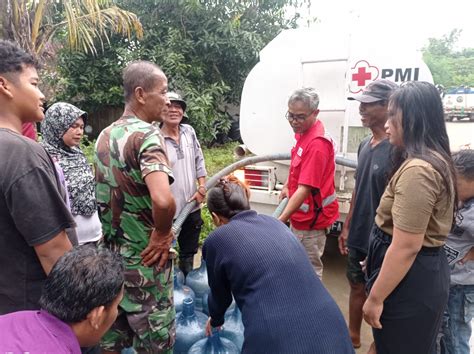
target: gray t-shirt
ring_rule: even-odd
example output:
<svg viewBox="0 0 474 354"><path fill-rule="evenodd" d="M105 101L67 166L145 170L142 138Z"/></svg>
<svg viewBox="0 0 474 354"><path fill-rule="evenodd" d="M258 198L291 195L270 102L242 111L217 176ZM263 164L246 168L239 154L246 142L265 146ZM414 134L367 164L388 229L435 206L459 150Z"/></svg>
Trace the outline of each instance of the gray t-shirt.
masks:
<svg viewBox="0 0 474 354"><path fill-rule="evenodd" d="M374 147L370 146L371 135L361 142L358 152L358 164L356 172L356 179L355 190L356 196L353 207L353 211L347 245L364 253L367 253L368 247L369 236L375 217L375 213L387 183L389 174L392 168L391 151L392 147L387 139L380 142Z"/></svg>
<svg viewBox="0 0 474 354"><path fill-rule="evenodd" d="M202 151L194 130L190 125L184 124L180 124L180 139L179 144L173 139L164 135L166 144L167 154L169 161L175 180L171 186L171 190L175 199L176 205L176 212L175 216L176 218L189 200L197 191L196 184L198 178L202 177L206 177L207 173L205 167L204 159ZM197 206L194 210L196 210L201 206Z"/></svg>
<svg viewBox="0 0 474 354"><path fill-rule="evenodd" d="M43 148L39 144L8 129L0 129L0 267L0 315L16 311L39 309L38 301L41 293L42 285L46 275L34 250L34 246L44 243L52 239L62 230L75 227L75 223L65 203L67 197L56 173L52 160ZM77 244L75 232L67 233L73 244Z"/></svg>
<svg viewBox="0 0 474 354"><path fill-rule="evenodd" d="M451 284L462 285L474 285L474 261L469 261L463 264L459 263L459 262L474 245L474 198L473 198L464 203L463 207L459 210L456 219L456 223L449 234L445 245L445 249L450 267L451 271Z"/></svg>

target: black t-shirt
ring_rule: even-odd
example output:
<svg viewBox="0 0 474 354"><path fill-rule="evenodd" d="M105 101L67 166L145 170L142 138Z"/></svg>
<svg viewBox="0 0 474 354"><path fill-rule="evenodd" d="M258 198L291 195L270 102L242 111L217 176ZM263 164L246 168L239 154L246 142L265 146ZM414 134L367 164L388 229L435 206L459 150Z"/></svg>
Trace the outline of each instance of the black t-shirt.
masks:
<svg viewBox="0 0 474 354"><path fill-rule="evenodd" d="M75 227L74 220L65 203L66 194L57 176L53 162L44 149L37 143L10 130L0 128L0 315L16 311L38 309L38 301L41 294L42 285L46 276L33 247L50 240L62 230ZM72 243L76 245L75 233L67 233Z"/></svg>
<svg viewBox="0 0 474 354"><path fill-rule="evenodd" d="M370 146L371 135L360 143L358 154L358 164L356 172L356 177L355 190L356 196L353 207L353 211L347 245L367 254L368 246L369 236L375 217L375 212L379 204L382 195L388 182L388 177L392 167L392 162L390 154L392 147L387 139L383 140L374 147Z"/></svg>

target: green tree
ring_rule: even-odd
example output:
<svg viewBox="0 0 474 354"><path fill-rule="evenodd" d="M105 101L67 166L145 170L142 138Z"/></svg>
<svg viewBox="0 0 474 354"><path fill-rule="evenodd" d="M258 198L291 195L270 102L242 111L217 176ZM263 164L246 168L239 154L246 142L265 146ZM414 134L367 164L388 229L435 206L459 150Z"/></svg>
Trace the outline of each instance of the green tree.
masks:
<svg viewBox="0 0 474 354"><path fill-rule="evenodd" d="M133 32L140 38L142 34L141 24L136 15L117 6L110 0L63 0L59 1L45 0L2 0L0 6L0 37L16 41L25 49L35 54L40 58L47 54L54 55L53 40L61 38L66 45L72 49L97 54L97 45L104 49L104 41L109 42L109 35L115 33L130 38Z"/></svg>
<svg viewBox="0 0 474 354"><path fill-rule="evenodd" d="M169 78L170 89L178 91L184 95L188 103L188 114L202 142L209 145L218 134L227 132L231 122L225 105L238 103L244 81L248 73L258 60L258 52L283 29L296 27L296 21L300 16L296 10L294 16L288 17L287 12L288 7L299 9L309 4L309 0L267 0L263 1L247 0L238 1L232 0L122 0L117 3L123 8L136 13L144 27L143 39L126 41L116 38L111 41L111 46L99 58L89 54L74 54L64 50L61 54L60 69L61 78L55 81L61 83L58 98L65 99L72 98L74 102L87 109L93 110L103 105L121 105L122 101L119 71L131 60L136 59L150 60L160 65Z"/></svg>
<svg viewBox="0 0 474 354"><path fill-rule="evenodd" d="M445 35L441 38L430 38L427 46L423 50L423 58L433 74L434 83L442 85L447 88L463 85L470 86L474 86L474 48L467 48L460 50L456 50L455 47L461 33L460 29L454 29L449 34Z"/></svg>

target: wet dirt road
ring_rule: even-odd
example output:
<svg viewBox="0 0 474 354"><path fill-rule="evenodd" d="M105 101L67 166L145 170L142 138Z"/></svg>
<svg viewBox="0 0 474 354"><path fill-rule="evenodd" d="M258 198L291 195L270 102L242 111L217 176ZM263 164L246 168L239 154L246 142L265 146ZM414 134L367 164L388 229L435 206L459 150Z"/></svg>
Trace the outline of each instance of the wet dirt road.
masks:
<svg viewBox="0 0 474 354"><path fill-rule="evenodd" d="M339 253L337 242L337 238L333 236L328 236L325 251L323 257L324 268L323 275L323 283L336 301L346 320L348 324L349 285L345 274L346 270L346 258ZM372 341L372 335L371 328L363 320L362 329L361 347L355 352L360 353L366 353Z"/></svg>
<svg viewBox="0 0 474 354"><path fill-rule="evenodd" d="M474 123L467 120L461 120L463 121L447 122L446 125L448 134L450 141L450 146L452 151L457 151L461 149L466 148L474 149Z"/></svg>

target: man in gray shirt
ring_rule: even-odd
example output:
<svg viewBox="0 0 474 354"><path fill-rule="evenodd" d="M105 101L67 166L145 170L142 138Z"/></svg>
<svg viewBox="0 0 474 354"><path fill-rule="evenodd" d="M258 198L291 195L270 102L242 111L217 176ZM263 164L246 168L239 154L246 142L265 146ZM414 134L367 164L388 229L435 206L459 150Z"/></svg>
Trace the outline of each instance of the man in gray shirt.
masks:
<svg viewBox="0 0 474 354"><path fill-rule="evenodd" d="M361 347L360 336L362 317L362 308L366 298L365 289L365 273L362 269L360 262L366 259L371 228L374 222L375 213L388 180L392 167L390 156L391 146L387 138L384 126L387 120L387 108L389 97L398 86L389 80L378 80L371 83L359 94L347 99L360 101L359 111L361 118L362 125L370 129L371 135L361 142L358 152L358 164L356 172L356 182L352 196L350 209L345 221L339 240L340 252L344 255L348 255L347 276L351 288L349 300L349 330L354 347Z"/></svg>
<svg viewBox="0 0 474 354"><path fill-rule="evenodd" d="M178 236L179 251L179 267L185 275L193 269L193 258L197 252L200 232L203 222L201 216L201 204L205 197L207 191L205 185L207 173L201 148L194 129L189 124L183 124L183 117L185 120L186 103L178 93L168 92L170 106L163 113L161 131L166 143L167 153L169 161L175 180L170 187L176 202L176 218L188 201L195 200L198 204L185 220Z"/></svg>

